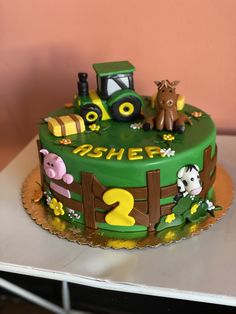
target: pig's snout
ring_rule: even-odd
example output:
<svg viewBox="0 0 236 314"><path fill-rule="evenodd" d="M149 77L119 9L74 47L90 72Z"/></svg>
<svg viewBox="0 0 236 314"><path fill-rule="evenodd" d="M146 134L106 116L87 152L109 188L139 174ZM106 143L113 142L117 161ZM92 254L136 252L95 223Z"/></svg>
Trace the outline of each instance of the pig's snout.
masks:
<svg viewBox="0 0 236 314"><path fill-rule="evenodd" d="M48 168L47 170L46 168L46 173L49 178L54 178L56 174L54 170L50 168Z"/></svg>

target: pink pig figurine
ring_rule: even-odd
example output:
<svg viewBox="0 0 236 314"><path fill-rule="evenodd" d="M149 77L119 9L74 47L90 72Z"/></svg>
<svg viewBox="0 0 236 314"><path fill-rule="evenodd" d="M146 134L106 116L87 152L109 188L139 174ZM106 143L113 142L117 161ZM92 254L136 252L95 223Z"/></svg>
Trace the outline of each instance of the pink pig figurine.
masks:
<svg viewBox="0 0 236 314"><path fill-rule="evenodd" d="M57 180L61 180L62 179L65 183L70 184L73 182L73 176L70 174L66 173L66 167L64 162L61 157L53 153L49 153L47 149L41 149L40 152L41 153L45 156L43 161L44 169L46 174L49 178ZM65 196L70 198L70 192L67 190L59 186L52 182L51 181L50 187L59 193Z"/></svg>

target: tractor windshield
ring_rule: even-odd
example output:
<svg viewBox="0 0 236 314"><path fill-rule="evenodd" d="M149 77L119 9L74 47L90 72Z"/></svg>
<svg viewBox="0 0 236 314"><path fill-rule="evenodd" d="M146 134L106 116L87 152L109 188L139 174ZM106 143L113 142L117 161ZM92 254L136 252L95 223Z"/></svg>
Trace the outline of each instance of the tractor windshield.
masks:
<svg viewBox="0 0 236 314"><path fill-rule="evenodd" d="M123 76L119 75L121 76L115 76L107 79L107 93L108 97L112 95L115 92L122 89L132 89L131 83L128 76Z"/></svg>

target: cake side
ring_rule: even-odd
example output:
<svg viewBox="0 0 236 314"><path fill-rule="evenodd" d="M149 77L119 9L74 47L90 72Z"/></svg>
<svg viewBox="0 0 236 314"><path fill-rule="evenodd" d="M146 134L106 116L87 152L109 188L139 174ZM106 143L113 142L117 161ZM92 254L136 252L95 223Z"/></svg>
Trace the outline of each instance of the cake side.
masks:
<svg viewBox="0 0 236 314"><path fill-rule="evenodd" d="M61 139L55 139L47 128L47 124L41 124L39 133L41 145L39 149L45 149L61 157L65 164L68 173L74 177L73 185L67 185L66 189L71 192L70 198L56 193L54 184L50 189L51 181L43 169L42 176L49 194L63 204L64 210L75 211L80 218L67 219L73 223L81 223L91 228L100 228L108 230L129 232L149 230L153 230L161 217L171 214L171 210L176 203L175 198L178 194L177 173L183 166L197 163L204 188L201 195L205 197L212 187L214 180L214 171L216 163L215 140L215 127L210 117L203 112L203 118L187 128L185 134L175 134L171 144L167 144L163 139L167 132L158 133L154 130L148 132L130 128L130 123L118 124L112 120L102 123L100 133L92 132L65 137L72 142L66 145L60 143ZM106 204L103 199L104 192L112 188L118 188L129 191L134 199L134 207L130 211L129 216L135 215L135 222L132 226L108 224L105 219L106 215L114 206ZM89 210L93 209L92 218L84 213L83 192L90 195L95 192L90 201ZM171 150L175 152L175 156L163 157L156 153L158 148L166 149L171 145ZM128 152L130 148L134 148L140 153L136 154L143 159L130 160ZM98 147L108 149L99 157L95 157L94 150ZM196 111L195 107L186 105L184 110L190 114ZM84 180L90 180L90 189L86 190L82 188ZM106 158L112 148L116 148L115 152L110 159ZM84 145L91 145L90 150L77 149ZM124 147L124 152L121 159L118 153ZM57 115L65 114L65 110L60 110ZM56 185L65 184L54 180ZM154 180L154 186L148 186ZM152 208L155 215L150 214Z"/></svg>

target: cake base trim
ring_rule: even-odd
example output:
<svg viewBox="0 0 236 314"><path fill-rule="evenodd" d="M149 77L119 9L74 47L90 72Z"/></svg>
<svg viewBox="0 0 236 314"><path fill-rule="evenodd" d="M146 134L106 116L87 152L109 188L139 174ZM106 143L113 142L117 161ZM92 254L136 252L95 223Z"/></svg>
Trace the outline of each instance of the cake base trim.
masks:
<svg viewBox="0 0 236 314"><path fill-rule="evenodd" d="M38 200L42 191L40 183L40 174L39 167L36 168L28 175L23 184L22 191L22 200L24 208L34 221L44 229L57 236L82 245L87 245L94 247L120 249L132 249L148 247L157 247L161 245L166 245L171 243L175 243L199 234L213 225L225 215L232 202L233 196L233 183L230 176L223 166L217 165L216 180L214 184L216 203L222 205L222 210L215 212L215 217L210 216L197 223L189 223L184 226L168 229L166 229L158 233L152 232L148 233L147 231L118 235L114 232L104 232L104 230L94 230L87 228L83 225L74 227L66 221L53 215L42 203L38 202Z"/></svg>

